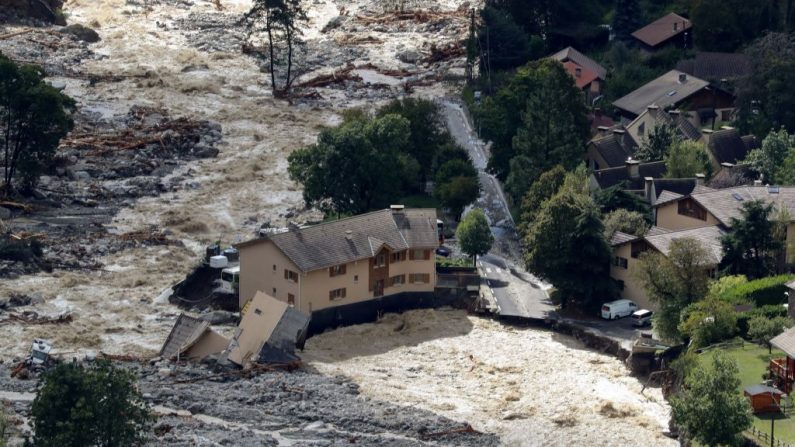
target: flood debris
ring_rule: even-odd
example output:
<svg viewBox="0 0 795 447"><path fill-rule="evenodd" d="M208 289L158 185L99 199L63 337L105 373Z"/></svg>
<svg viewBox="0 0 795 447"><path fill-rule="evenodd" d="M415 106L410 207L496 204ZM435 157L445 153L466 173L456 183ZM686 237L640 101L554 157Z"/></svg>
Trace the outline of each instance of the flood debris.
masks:
<svg viewBox="0 0 795 447"><path fill-rule="evenodd" d="M208 321L192 317L184 313L179 316L159 353L160 357L170 360L181 359L200 361L208 356L221 353L229 345L229 340L211 329Z"/></svg>
<svg viewBox="0 0 795 447"><path fill-rule="evenodd" d="M242 318L237 330L227 349L222 355L222 360L228 360L237 365L244 367L252 362L259 363L287 363L299 360L295 353L296 348L303 349L310 317L293 307L262 292L257 292L254 298L247 303L242 312Z"/></svg>

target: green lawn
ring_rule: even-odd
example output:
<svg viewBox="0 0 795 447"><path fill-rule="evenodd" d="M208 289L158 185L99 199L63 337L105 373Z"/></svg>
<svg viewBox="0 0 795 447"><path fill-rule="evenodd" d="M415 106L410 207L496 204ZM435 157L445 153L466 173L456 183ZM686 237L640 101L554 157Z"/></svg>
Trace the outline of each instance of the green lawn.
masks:
<svg viewBox="0 0 795 447"><path fill-rule="evenodd" d="M783 357L784 355L781 351L774 349L772 355L768 354L768 348L746 342L742 345L712 349L700 354L700 361L705 367L711 363L711 355L716 350L720 350L728 356L736 361L739 368L741 387L737 392L742 394L742 387L762 383L762 376L766 371L770 357ZM775 424L775 438L791 444L795 444L795 418L777 414ZM771 415L755 415L753 424L756 428L770 434Z"/></svg>

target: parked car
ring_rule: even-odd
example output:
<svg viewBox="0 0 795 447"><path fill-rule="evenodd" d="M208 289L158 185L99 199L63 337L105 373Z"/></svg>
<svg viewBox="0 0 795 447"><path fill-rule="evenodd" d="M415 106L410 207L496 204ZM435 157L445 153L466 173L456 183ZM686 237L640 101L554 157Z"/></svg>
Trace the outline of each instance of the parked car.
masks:
<svg viewBox="0 0 795 447"><path fill-rule="evenodd" d="M632 315L632 322L633 326L642 327L646 326L651 324L653 313L652 311L645 309L635 311Z"/></svg>
<svg viewBox="0 0 795 447"><path fill-rule="evenodd" d="M450 256L451 252L450 249L449 249L445 247L440 247L436 249L436 254L440 256L446 257Z"/></svg>
<svg viewBox="0 0 795 447"><path fill-rule="evenodd" d="M601 317L610 320L624 317L630 315L638 309L637 305L632 301L625 299L618 300L603 304L601 311Z"/></svg>

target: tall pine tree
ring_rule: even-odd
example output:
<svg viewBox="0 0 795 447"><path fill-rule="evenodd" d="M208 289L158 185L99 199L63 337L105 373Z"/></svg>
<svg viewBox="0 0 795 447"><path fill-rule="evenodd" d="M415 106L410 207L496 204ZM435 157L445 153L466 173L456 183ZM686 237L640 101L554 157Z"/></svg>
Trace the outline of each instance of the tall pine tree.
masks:
<svg viewBox="0 0 795 447"><path fill-rule="evenodd" d="M627 42L631 40L631 33L635 31L641 27L643 23L643 18L641 9L638 0L616 0L612 25L614 35L616 39Z"/></svg>

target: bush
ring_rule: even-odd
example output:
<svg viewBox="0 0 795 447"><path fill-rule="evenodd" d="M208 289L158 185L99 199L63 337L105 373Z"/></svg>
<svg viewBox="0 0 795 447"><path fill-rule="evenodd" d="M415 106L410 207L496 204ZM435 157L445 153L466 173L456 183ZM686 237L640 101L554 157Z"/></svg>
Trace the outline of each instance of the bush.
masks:
<svg viewBox="0 0 795 447"><path fill-rule="evenodd" d="M759 317L770 319L785 317L787 316L787 309L780 305L765 305L746 312L741 313L737 315L737 322L738 334L742 337L747 339L750 324L750 320Z"/></svg>
<svg viewBox="0 0 795 447"><path fill-rule="evenodd" d="M737 285L722 291L719 297L722 300L733 304L737 304L749 302L757 306L774 305L782 305L785 301L786 283L792 280L795 276L791 274L780 275L762 278Z"/></svg>

